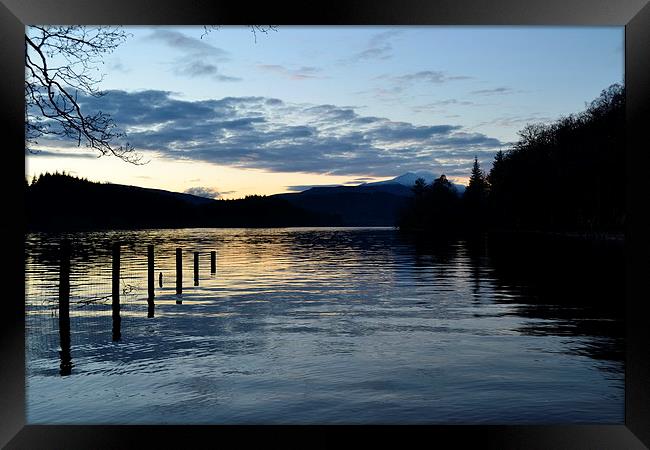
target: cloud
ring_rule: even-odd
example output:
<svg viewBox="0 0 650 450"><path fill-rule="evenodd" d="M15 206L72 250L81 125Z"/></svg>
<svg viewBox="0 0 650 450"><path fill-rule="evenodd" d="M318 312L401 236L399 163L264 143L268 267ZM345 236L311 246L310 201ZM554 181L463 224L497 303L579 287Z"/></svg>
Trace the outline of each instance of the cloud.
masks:
<svg viewBox="0 0 650 450"><path fill-rule="evenodd" d="M374 98L390 102L401 101L406 90L418 85L428 84L441 85L452 81L472 79L474 77L463 75L450 75L443 71L429 70L415 72L398 75L391 75L385 74L375 77L375 80L383 81L384 85L358 92L356 94L366 95L367 94L372 95Z"/></svg>
<svg viewBox="0 0 650 450"><path fill-rule="evenodd" d="M220 48L214 46L202 40L190 37L180 32L171 30L156 30L144 38L146 40L161 42L167 46L183 52L183 56L177 58L171 63L172 67L172 71L175 75L191 77L207 77L217 81L226 82L241 81L241 78L221 74L216 63L230 60L230 54L226 51Z"/></svg>
<svg viewBox="0 0 650 450"><path fill-rule="evenodd" d="M286 189L292 192L302 192L315 187L331 187L340 186L337 184L327 184L323 185L298 185L286 186Z"/></svg>
<svg viewBox="0 0 650 450"><path fill-rule="evenodd" d="M180 76L197 77L209 77L217 81L230 82L242 81L242 78L238 77L224 75L218 72L217 66L213 64L207 63L201 60L190 60L175 64L173 69L173 73Z"/></svg>
<svg viewBox="0 0 650 450"><path fill-rule="evenodd" d="M422 140L436 136L447 136L452 131L461 129L460 126L445 125L425 126L415 126L411 124L403 122L390 122L372 132L372 139L391 142L397 140Z"/></svg>
<svg viewBox="0 0 650 450"><path fill-rule="evenodd" d="M131 68L126 66L121 60L121 59L116 57L109 61L108 65L109 65L110 70L120 72L125 74L128 73L133 72Z"/></svg>
<svg viewBox="0 0 650 450"><path fill-rule="evenodd" d="M421 71L392 77L393 80L399 83L424 82L435 84L441 84L450 81L472 79L473 77L461 75L448 75L442 71L436 71L428 70L426 71Z"/></svg>
<svg viewBox="0 0 650 450"><path fill-rule="evenodd" d="M452 106L469 106L477 104L471 101L452 99L446 99L432 102L425 104L413 106L411 110L415 112L421 112L440 111L445 109L445 107Z"/></svg>
<svg viewBox="0 0 650 450"><path fill-rule="evenodd" d="M317 74L323 70L316 67L306 66L291 69L281 65L273 64L261 64L257 65L259 69L277 74L289 79L298 80L326 78Z"/></svg>
<svg viewBox="0 0 650 450"><path fill-rule="evenodd" d="M221 195L216 189L209 187L199 186L195 186L197 187L192 187L185 190L184 193L206 198L213 199L217 199L221 197Z"/></svg>
<svg viewBox="0 0 650 450"><path fill-rule="evenodd" d="M98 155L97 153L88 153L81 150L75 152L59 151L54 151L38 149L34 149L30 150L26 150L25 156L30 157L51 157L62 158L85 159L97 159Z"/></svg>
<svg viewBox="0 0 650 450"><path fill-rule="evenodd" d="M479 123L472 128L478 128L487 125L494 125L507 128L515 126L519 127L531 123L538 123L549 122L553 120L551 117L543 115L540 113L530 113L530 114L522 116L513 115L498 117L492 120Z"/></svg>
<svg viewBox="0 0 650 450"><path fill-rule="evenodd" d="M497 87L499 88L486 89L471 91L470 94L479 95L504 95L508 94L519 93L523 91L517 91L509 87Z"/></svg>
<svg viewBox="0 0 650 450"><path fill-rule="evenodd" d="M89 111L100 109L114 118L115 122L127 132L130 143L138 149L155 151L163 158L199 161L240 168L252 168L280 172L296 172L379 177L394 176L409 170L442 167L449 158L464 157L468 161L459 163L463 170L469 170L472 161L466 155L481 152L494 152L503 144L497 139L450 124L417 125L407 122L392 121L386 118L360 115L355 107L343 107L330 104L296 104L265 97L232 97L195 101L175 99L171 92L150 90L134 92L109 91L102 97L80 97L81 106Z"/></svg>
<svg viewBox="0 0 650 450"><path fill-rule="evenodd" d="M384 44L384 45L367 49L354 55L351 59L356 60L367 60L378 59L383 60L388 59L392 57L391 51L393 47L389 44Z"/></svg>
<svg viewBox="0 0 650 450"><path fill-rule="evenodd" d="M229 52L214 46L202 40L190 37L180 32L171 30L161 30L159 29L154 31L143 39L148 40L152 40L161 42L170 47L195 54L196 55L217 57L223 59L229 59Z"/></svg>
<svg viewBox="0 0 650 450"><path fill-rule="evenodd" d="M392 58L393 54L393 48L390 40L403 32L399 30L389 30L379 33L378 33L371 37L365 49L352 55L350 57L340 61L343 64L353 63L359 61L386 60Z"/></svg>

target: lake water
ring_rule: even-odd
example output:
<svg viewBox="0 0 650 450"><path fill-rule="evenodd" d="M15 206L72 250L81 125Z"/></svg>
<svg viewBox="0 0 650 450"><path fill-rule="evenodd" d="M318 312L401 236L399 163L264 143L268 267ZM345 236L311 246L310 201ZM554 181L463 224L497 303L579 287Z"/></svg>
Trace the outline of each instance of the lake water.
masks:
<svg viewBox="0 0 650 450"><path fill-rule="evenodd" d="M27 422L31 424L379 424L441 424L624 423L624 271L622 243L593 243L546 239L449 238L432 241L414 240L388 228L290 229L199 229L87 232L60 234L31 233L26 236L26 366ZM72 242L69 346L59 327L57 304L59 267L58 245L63 236ZM111 309L111 242L122 241L120 338L115 342ZM148 318L147 293L147 244L155 244L155 310ZM175 288L175 247L183 247L183 290L180 304ZM198 286L194 286L193 251L201 252ZM217 273L211 275L209 252L217 251Z"/></svg>

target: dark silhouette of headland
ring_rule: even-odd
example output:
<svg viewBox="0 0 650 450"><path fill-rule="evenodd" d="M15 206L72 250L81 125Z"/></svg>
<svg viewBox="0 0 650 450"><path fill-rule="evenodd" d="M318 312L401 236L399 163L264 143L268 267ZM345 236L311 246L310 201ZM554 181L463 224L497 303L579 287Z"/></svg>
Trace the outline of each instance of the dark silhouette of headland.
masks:
<svg viewBox="0 0 650 450"><path fill-rule="evenodd" d="M419 179L413 187L414 199L398 220L400 229L411 232L436 232L452 230L479 231L534 231L594 234L622 234L625 226L625 91L621 85L615 84L605 90L581 113L561 118L554 123L527 125L520 133L520 139L509 150L496 153L492 167L487 174L482 171L476 158L467 189L462 196L455 195L453 186L442 176L429 184Z"/></svg>

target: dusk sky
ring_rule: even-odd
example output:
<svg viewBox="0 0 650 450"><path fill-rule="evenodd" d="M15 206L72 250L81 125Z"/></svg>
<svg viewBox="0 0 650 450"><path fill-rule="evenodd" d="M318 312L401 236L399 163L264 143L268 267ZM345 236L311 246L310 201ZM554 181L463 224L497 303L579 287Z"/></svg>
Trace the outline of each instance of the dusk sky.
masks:
<svg viewBox="0 0 650 450"><path fill-rule="evenodd" d="M27 176L61 170L90 179L226 198L293 191L309 185L354 184L391 178L409 171L427 170L466 184L475 154L487 171L496 152L516 140L518 131L528 123L553 121L563 115L579 112L605 88L624 79L624 27L307 27L279 26L276 32L257 33L256 40L248 27L223 27L204 36L203 27L125 27L132 36L106 59L101 71L105 76L100 87L108 93L99 99L80 97L81 107L110 113L117 125L126 131L129 142L151 162L137 167L113 157L97 158L97 153L71 142L39 139L39 154L26 156Z"/></svg>

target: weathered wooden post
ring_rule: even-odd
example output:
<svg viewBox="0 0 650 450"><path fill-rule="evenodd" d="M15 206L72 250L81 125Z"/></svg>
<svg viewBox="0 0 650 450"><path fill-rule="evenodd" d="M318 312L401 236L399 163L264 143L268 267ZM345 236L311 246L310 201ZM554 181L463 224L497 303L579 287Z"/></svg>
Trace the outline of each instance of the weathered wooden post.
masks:
<svg viewBox="0 0 650 450"><path fill-rule="evenodd" d="M59 320L63 317L69 319L69 313L70 277L70 244L68 240L63 240L60 245L60 263L59 286Z"/></svg>
<svg viewBox="0 0 650 450"><path fill-rule="evenodd" d="M118 241L112 245L112 311L113 327L112 331L113 337L113 341L118 341L121 337L121 328L120 305L120 245Z"/></svg>
<svg viewBox="0 0 650 450"><path fill-rule="evenodd" d="M163 274L164 273L160 272L159 277L159 287L162 288L163 286Z"/></svg>
<svg viewBox="0 0 650 450"><path fill-rule="evenodd" d="M70 284L70 244L68 240L62 240L60 248L60 263L59 286L59 326L60 344L61 348L60 353L60 376L70 375L72 366L70 349L71 345L70 332L69 306Z"/></svg>
<svg viewBox="0 0 650 450"><path fill-rule="evenodd" d="M211 272L212 274L216 273L216 251L211 251Z"/></svg>
<svg viewBox="0 0 650 450"><path fill-rule="evenodd" d="M182 294L182 248L176 248L176 293L179 297ZM177 304L181 304L182 300L179 298L176 301Z"/></svg>
<svg viewBox="0 0 650 450"><path fill-rule="evenodd" d="M198 286L199 284L199 252L194 252L194 286Z"/></svg>
<svg viewBox="0 0 650 450"><path fill-rule="evenodd" d="M147 248L148 258L148 300L147 298L148 306L148 317L150 318L154 316L154 299L155 295L154 288L154 246L149 244Z"/></svg>
<svg viewBox="0 0 650 450"><path fill-rule="evenodd" d="M154 287L154 246L149 244L147 248L148 256L148 299L153 300L155 296Z"/></svg>

